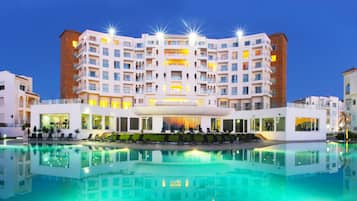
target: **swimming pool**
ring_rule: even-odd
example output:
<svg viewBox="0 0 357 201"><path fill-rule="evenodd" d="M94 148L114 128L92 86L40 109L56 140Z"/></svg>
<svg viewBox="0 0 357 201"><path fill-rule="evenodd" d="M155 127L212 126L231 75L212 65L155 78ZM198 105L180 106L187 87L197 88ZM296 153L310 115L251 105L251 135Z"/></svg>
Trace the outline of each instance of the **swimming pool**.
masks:
<svg viewBox="0 0 357 201"><path fill-rule="evenodd" d="M171 150L137 150L125 148L96 147L92 146L69 145L56 146L52 145L16 146L0 146L0 200L40 201L45 200L77 201L120 200L140 201L145 200L156 201L160 200L245 201L279 201L284 200L295 201L312 200L316 201L349 200L357 200L357 156L357 145L349 145L347 151L344 144L330 143L295 143L276 145L262 148L250 149L218 150L207 151L194 149L185 151Z"/></svg>

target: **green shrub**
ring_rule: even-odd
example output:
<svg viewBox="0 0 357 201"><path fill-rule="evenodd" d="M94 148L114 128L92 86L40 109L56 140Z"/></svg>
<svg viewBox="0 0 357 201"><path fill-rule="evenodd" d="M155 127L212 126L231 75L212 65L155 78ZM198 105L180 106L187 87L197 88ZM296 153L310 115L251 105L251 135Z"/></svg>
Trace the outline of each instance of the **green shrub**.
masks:
<svg viewBox="0 0 357 201"><path fill-rule="evenodd" d="M196 142L201 142L201 144L204 140L204 136L199 134L195 134L197 135L193 135L193 141Z"/></svg>
<svg viewBox="0 0 357 201"><path fill-rule="evenodd" d="M170 136L169 134L168 141L171 142L178 142L179 140L179 135L177 134L171 134Z"/></svg>

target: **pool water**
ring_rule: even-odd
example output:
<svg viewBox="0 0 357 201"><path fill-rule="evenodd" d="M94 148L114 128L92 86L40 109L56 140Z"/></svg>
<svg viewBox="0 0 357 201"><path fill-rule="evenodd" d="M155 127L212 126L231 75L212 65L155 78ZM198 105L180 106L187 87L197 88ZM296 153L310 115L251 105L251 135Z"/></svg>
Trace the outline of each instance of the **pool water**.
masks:
<svg viewBox="0 0 357 201"><path fill-rule="evenodd" d="M283 200L294 201L353 201L357 200L357 145L349 145L347 149L345 144L329 143L294 143L251 149L217 150L206 151L193 149L185 151L171 150L137 150L125 148L96 147L73 145L52 146L48 145L16 146L0 146L0 200L43 201L104 201L108 200L137 201L184 200L194 201L198 200L207 201L279 201Z"/></svg>

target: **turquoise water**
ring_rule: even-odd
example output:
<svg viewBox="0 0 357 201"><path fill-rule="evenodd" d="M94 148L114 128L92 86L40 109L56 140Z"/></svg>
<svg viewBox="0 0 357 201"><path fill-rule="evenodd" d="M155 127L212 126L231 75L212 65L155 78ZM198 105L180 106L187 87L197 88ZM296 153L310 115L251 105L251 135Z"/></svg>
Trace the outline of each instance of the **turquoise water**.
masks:
<svg viewBox="0 0 357 201"><path fill-rule="evenodd" d="M357 145L349 145L347 151L344 144L330 143L297 143L279 145L255 149L242 149L206 151L193 149L185 151L169 150L138 150L123 148L77 146L0 146L0 200L43 201L102 201L106 200L135 201L187 200L192 201L279 201L283 200L296 201L330 201L334 200L343 201L357 200Z"/></svg>

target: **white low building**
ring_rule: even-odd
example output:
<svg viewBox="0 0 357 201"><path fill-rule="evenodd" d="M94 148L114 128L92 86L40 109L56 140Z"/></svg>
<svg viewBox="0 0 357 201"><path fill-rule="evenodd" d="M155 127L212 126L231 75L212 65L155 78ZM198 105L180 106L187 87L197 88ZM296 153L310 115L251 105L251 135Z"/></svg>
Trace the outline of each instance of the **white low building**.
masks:
<svg viewBox="0 0 357 201"><path fill-rule="evenodd" d="M344 105L342 101L337 97L331 96L325 97L327 96L309 96L295 101L293 102L298 103L305 104L309 105L314 106L320 109L324 109L326 112L327 116L326 121L327 131L330 132L337 132L341 130L340 121L341 123L342 114L344 111Z"/></svg>
<svg viewBox="0 0 357 201"><path fill-rule="evenodd" d="M78 139L87 138L90 133L94 134L98 134L106 132L152 133L159 133L164 132L169 133L192 130L205 132L214 131L236 133L251 133L260 134L265 138L270 140L293 141L301 141L322 140L326 139L326 111L302 105L290 105L284 108L277 108L260 110L242 111L238 111L228 108L219 108L215 106L196 106L190 103L173 104L173 103L156 106L139 106L128 109L121 109L103 108L87 104L83 104L80 100L60 100L58 101L49 101L32 106L31 121L31 126L36 128L51 127L55 130L60 129L62 133L69 134L79 130Z"/></svg>

